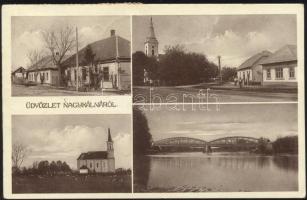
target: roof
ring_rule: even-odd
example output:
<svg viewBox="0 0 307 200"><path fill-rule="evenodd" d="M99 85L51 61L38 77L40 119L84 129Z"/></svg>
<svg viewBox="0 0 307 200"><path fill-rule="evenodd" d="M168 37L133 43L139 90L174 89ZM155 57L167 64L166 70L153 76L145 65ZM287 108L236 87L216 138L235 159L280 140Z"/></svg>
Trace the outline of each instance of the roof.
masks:
<svg viewBox="0 0 307 200"><path fill-rule="evenodd" d="M265 64L276 63L292 61L297 61L297 46L295 45L286 45L284 46L275 52L267 58L262 61L261 64Z"/></svg>
<svg viewBox="0 0 307 200"><path fill-rule="evenodd" d="M94 60L94 62L101 62L111 60L113 60L117 58L120 59L129 59L131 58L130 51L130 41L127 40L119 36L114 35L109 37L92 43L83 48L78 52L78 56L79 64L82 65L86 65L85 53L87 47L90 47L92 51L95 55ZM63 66L68 66L75 65L76 61L76 54L74 54L69 58L63 62Z"/></svg>
<svg viewBox="0 0 307 200"><path fill-rule="evenodd" d="M112 136L111 138L110 128L108 128L108 142L112 142Z"/></svg>
<svg viewBox="0 0 307 200"><path fill-rule="evenodd" d="M241 64L238 68L238 70L239 70L252 67L253 66L258 64L273 53L269 52L270 51L263 51L261 52L256 54L249 58Z"/></svg>
<svg viewBox="0 0 307 200"><path fill-rule="evenodd" d="M44 57L36 63L28 68L27 71L33 71L47 69L57 69L57 66L54 64L53 59L51 55ZM64 60L71 56L69 55L65 55L63 59Z"/></svg>
<svg viewBox="0 0 307 200"><path fill-rule="evenodd" d="M85 153L81 153L77 160L82 160L97 159L107 159L107 155L108 155L107 151L92 151Z"/></svg>
<svg viewBox="0 0 307 200"><path fill-rule="evenodd" d="M24 69L22 66L18 68L11 73L14 74L20 72L21 72L21 73L25 71L25 67Z"/></svg>

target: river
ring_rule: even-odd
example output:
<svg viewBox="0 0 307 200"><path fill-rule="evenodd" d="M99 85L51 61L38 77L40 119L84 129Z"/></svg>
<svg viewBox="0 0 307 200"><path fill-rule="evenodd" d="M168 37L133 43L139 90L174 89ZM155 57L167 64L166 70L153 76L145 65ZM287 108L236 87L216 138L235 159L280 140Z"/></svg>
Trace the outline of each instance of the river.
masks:
<svg viewBox="0 0 307 200"><path fill-rule="evenodd" d="M219 191L251 191L255 192L260 191L298 191L298 157L294 155L281 155L267 156L244 153L217 153L207 154L199 152L190 152L188 153L170 153L159 155L153 155L135 158L134 165L134 188L135 192L196 192Z"/></svg>

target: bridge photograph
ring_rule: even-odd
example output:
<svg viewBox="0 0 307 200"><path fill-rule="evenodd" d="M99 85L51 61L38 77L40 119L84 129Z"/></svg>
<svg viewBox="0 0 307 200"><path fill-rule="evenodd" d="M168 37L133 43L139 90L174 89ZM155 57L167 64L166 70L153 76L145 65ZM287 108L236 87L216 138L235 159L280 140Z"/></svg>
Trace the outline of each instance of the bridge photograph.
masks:
<svg viewBox="0 0 307 200"><path fill-rule="evenodd" d="M264 104L226 105L220 106L220 111L213 110L209 111L171 111L165 106L160 110L146 110L141 106L134 106L133 116L134 192L200 192L225 191L229 192L248 191L298 191L298 151L297 104Z"/></svg>

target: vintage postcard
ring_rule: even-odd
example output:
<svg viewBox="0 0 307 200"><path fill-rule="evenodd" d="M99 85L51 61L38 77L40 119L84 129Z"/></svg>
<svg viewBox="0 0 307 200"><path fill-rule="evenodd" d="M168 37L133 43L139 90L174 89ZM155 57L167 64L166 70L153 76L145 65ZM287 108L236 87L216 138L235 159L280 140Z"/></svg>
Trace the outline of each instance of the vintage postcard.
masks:
<svg viewBox="0 0 307 200"><path fill-rule="evenodd" d="M130 199L149 198L303 198L306 194L305 154L304 59L304 5L296 4L192 4L95 4L77 5L4 5L2 11L2 103L3 109L3 184L4 198L15 199L108 199L125 198Z"/></svg>

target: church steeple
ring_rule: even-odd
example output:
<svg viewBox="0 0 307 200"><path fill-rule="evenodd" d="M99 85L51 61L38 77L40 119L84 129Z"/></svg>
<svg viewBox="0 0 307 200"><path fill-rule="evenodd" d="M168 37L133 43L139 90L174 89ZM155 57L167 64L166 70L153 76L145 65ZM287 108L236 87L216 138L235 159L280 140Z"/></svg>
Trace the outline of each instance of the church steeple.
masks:
<svg viewBox="0 0 307 200"><path fill-rule="evenodd" d="M110 131L110 128L108 128L108 133L107 148L108 158L114 158L114 154L113 143Z"/></svg>
<svg viewBox="0 0 307 200"><path fill-rule="evenodd" d="M145 54L150 57L154 56L158 56L158 40L156 38L154 28L152 17L151 16L150 20L148 36L146 37L145 46Z"/></svg>

